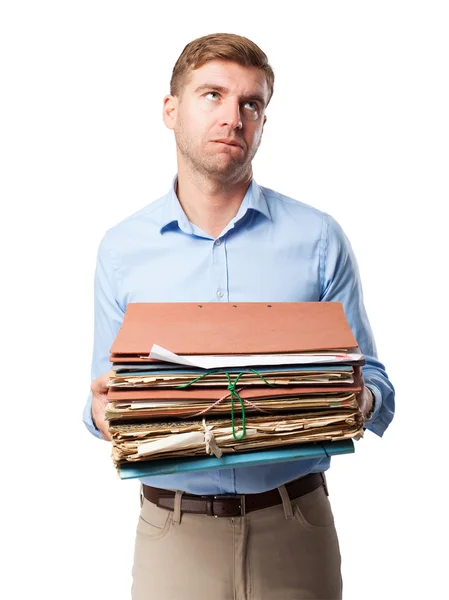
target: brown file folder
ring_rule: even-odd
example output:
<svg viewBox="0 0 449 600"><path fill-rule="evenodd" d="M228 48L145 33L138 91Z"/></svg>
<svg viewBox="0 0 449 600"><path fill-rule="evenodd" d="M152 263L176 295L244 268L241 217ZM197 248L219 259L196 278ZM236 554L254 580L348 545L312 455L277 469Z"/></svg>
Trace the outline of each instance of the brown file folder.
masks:
<svg viewBox="0 0 449 600"><path fill-rule="evenodd" d="M234 303L213 303L128 303L122 326L111 348L111 360L118 362L122 360L139 360L140 356L149 354L154 343L180 355L263 354L286 354L317 351L350 350L358 347L345 316L342 304L338 302Z"/></svg>
<svg viewBox="0 0 449 600"><path fill-rule="evenodd" d="M170 389L163 388L155 389L120 389L108 388L108 400L111 402L123 400L135 401L140 400L144 401L149 400L153 401L182 400L188 401L203 400L214 402L221 398L226 393L226 389L220 388L198 388ZM249 400L256 399L283 397L291 397L316 394L334 394L346 392L351 393L357 393L362 389L356 383L335 386L301 386L271 387L270 386L246 387L239 391L240 396Z"/></svg>

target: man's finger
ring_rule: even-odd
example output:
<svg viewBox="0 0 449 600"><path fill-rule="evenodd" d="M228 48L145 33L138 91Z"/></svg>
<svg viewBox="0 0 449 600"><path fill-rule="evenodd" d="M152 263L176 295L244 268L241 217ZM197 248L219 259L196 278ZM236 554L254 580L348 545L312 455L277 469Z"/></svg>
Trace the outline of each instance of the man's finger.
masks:
<svg viewBox="0 0 449 600"><path fill-rule="evenodd" d="M102 436L105 441L107 441L111 442L112 440L112 438L108 432L102 431Z"/></svg>
<svg viewBox="0 0 449 600"><path fill-rule="evenodd" d="M101 419L97 424L97 426L101 433L103 438L108 441L112 441L112 439L109 432L109 427L107 422L103 419Z"/></svg>
<svg viewBox="0 0 449 600"><path fill-rule="evenodd" d="M94 394L103 394L107 392L109 380L114 374L113 370L109 372L104 374L91 381L91 389Z"/></svg>
<svg viewBox="0 0 449 600"><path fill-rule="evenodd" d="M95 393L93 397L93 404L94 402L98 408L99 404L100 406L105 408L109 401L106 393Z"/></svg>

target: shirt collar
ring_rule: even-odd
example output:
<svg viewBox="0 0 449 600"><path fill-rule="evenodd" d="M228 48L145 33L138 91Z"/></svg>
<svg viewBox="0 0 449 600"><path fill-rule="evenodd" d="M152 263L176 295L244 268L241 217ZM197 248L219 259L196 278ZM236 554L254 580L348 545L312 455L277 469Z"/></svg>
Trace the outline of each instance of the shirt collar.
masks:
<svg viewBox="0 0 449 600"><path fill-rule="evenodd" d="M170 190L165 198L161 222L160 231L162 233L173 224L177 224L180 229L187 233L194 233L194 227L189 221L181 206L175 190L177 179L175 175ZM272 220L268 205L262 190L260 186L253 179L244 197L241 205L237 214L231 222L226 228L227 230L234 226L250 210L258 212L266 218Z"/></svg>

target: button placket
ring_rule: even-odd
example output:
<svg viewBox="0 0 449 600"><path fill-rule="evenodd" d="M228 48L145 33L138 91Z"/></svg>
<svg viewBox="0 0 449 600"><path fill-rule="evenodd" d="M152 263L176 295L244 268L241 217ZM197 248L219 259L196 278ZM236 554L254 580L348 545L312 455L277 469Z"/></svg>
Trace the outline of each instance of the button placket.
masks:
<svg viewBox="0 0 449 600"><path fill-rule="evenodd" d="M212 249L213 251L214 277L214 293L217 301L227 301L228 290L227 289L227 263L225 247L225 239L218 238L214 240Z"/></svg>

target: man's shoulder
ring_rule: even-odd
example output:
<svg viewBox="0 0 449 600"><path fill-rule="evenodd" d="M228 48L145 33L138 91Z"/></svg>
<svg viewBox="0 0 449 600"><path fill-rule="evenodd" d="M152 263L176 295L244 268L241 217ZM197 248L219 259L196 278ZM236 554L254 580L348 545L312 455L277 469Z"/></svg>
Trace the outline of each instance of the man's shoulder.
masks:
<svg viewBox="0 0 449 600"><path fill-rule="evenodd" d="M321 223L329 217L327 213L305 202L269 188L260 185L259 187L267 202L271 214L275 215L281 213L285 213L289 216L301 218L309 218Z"/></svg>
<svg viewBox="0 0 449 600"><path fill-rule="evenodd" d="M126 236L136 234L143 228L160 227L161 220L165 203L167 199L166 194L144 206L140 209L126 217L111 227L106 232L105 237L111 239L117 239Z"/></svg>

